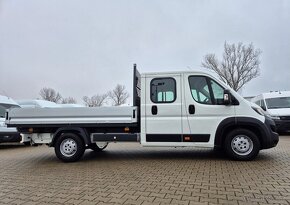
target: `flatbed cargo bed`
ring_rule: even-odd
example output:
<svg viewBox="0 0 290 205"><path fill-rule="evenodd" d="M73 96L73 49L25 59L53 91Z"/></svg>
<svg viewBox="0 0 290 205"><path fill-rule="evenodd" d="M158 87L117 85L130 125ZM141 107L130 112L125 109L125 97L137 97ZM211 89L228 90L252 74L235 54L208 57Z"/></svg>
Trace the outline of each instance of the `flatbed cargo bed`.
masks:
<svg viewBox="0 0 290 205"><path fill-rule="evenodd" d="M6 118L9 127L17 127L19 124L22 127L33 127L39 125L66 125L85 124L89 125L104 124L130 124L137 123L138 116L137 107L131 106L122 106L118 107L83 107L75 108L77 107L61 108L22 108L12 109L9 114Z"/></svg>

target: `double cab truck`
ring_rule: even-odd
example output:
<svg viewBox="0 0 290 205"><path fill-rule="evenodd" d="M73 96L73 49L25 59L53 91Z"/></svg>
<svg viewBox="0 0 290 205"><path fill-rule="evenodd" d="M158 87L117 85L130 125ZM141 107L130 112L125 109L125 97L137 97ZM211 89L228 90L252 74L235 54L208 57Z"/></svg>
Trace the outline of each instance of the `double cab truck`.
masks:
<svg viewBox="0 0 290 205"><path fill-rule="evenodd" d="M160 72L140 74L134 64L133 87L133 106L93 107L35 108L15 108L6 113L6 124L10 127L16 127L21 134L29 134L33 144L46 144L55 149L56 157L65 162L71 162L79 160L84 154L85 149L91 149L97 151L103 150L110 142L137 142L143 146L160 147L200 147L221 149L225 151L230 158L237 160L252 160L257 156L260 150L275 147L279 140L275 124L264 112L259 106L250 103L221 81L206 73L193 71L179 72Z"/></svg>

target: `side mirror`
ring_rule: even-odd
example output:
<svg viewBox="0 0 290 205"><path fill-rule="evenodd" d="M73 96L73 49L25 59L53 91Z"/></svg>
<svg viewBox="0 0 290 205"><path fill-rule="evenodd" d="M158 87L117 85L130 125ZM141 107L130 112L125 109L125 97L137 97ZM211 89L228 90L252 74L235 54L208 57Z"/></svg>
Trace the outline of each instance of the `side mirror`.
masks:
<svg viewBox="0 0 290 205"><path fill-rule="evenodd" d="M231 94L229 90L224 90L223 101L224 105L230 105L232 102L231 98Z"/></svg>

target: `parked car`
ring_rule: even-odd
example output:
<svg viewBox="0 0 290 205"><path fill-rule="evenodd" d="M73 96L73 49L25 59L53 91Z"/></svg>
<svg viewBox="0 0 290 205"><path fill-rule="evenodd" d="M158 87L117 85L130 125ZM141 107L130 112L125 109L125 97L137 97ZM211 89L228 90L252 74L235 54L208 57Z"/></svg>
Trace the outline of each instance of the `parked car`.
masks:
<svg viewBox="0 0 290 205"><path fill-rule="evenodd" d="M5 123L5 113L6 113L8 109L18 107L20 106L12 99L8 97L0 95L0 143L7 142L19 142L21 141L21 137L19 133L17 132L16 128L8 128Z"/></svg>
<svg viewBox="0 0 290 205"><path fill-rule="evenodd" d="M274 120L276 124L277 130L280 133L289 132L290 130L290 91L277 91L275 92L263 93L253 98L252 101L253 102L258 105Z"/></svg>
<svg viewBox="0 0 290 205"><path fill-rule="evenodd" d="M17 102L20 106L22 108L41 108L56 107L60 107L59 104L54 103L56 102L53 102L45 100L38 100L30 99L32 100L26 99L28 100L17 100Z"/></svg>

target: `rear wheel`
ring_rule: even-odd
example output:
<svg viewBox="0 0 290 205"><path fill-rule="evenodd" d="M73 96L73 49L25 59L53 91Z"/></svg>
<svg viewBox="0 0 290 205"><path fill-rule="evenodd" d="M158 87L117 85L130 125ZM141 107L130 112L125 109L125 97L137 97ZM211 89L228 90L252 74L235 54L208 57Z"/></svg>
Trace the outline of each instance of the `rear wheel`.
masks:
<svg viewBox="0 0 290 205"><path fill-rule="evenodd" d="M108 146L108 142L98 142L100 143L91 144L89 147L90 149L96 152L99 152L103 150Z"/></svg>
<svg viewBox="0 0 290 205"><path fill-rule="evenodd" d="M30 141L27 141L22 143L26 146L31 146L31 145Z"/></svg>
<svg viewBox="0 0 290 205"><path fill-rule="evenodd" d="M64 133L56 140L55 147L55 152L57 157L61 160L65 162L74 162L78 160L82 157L85 150L85 145L82 139L77 135L73 133Z"/></svg>
<svg viewBox="0 0 290 205"><path fill-rule="evenodd" d="M254 159L258 154L260 149L260 142L257 136L252 131L245 129L236 129L229 133L226 137L224 146L227 154L230 157L235 160L240 160L245 161Z"/></svg>

